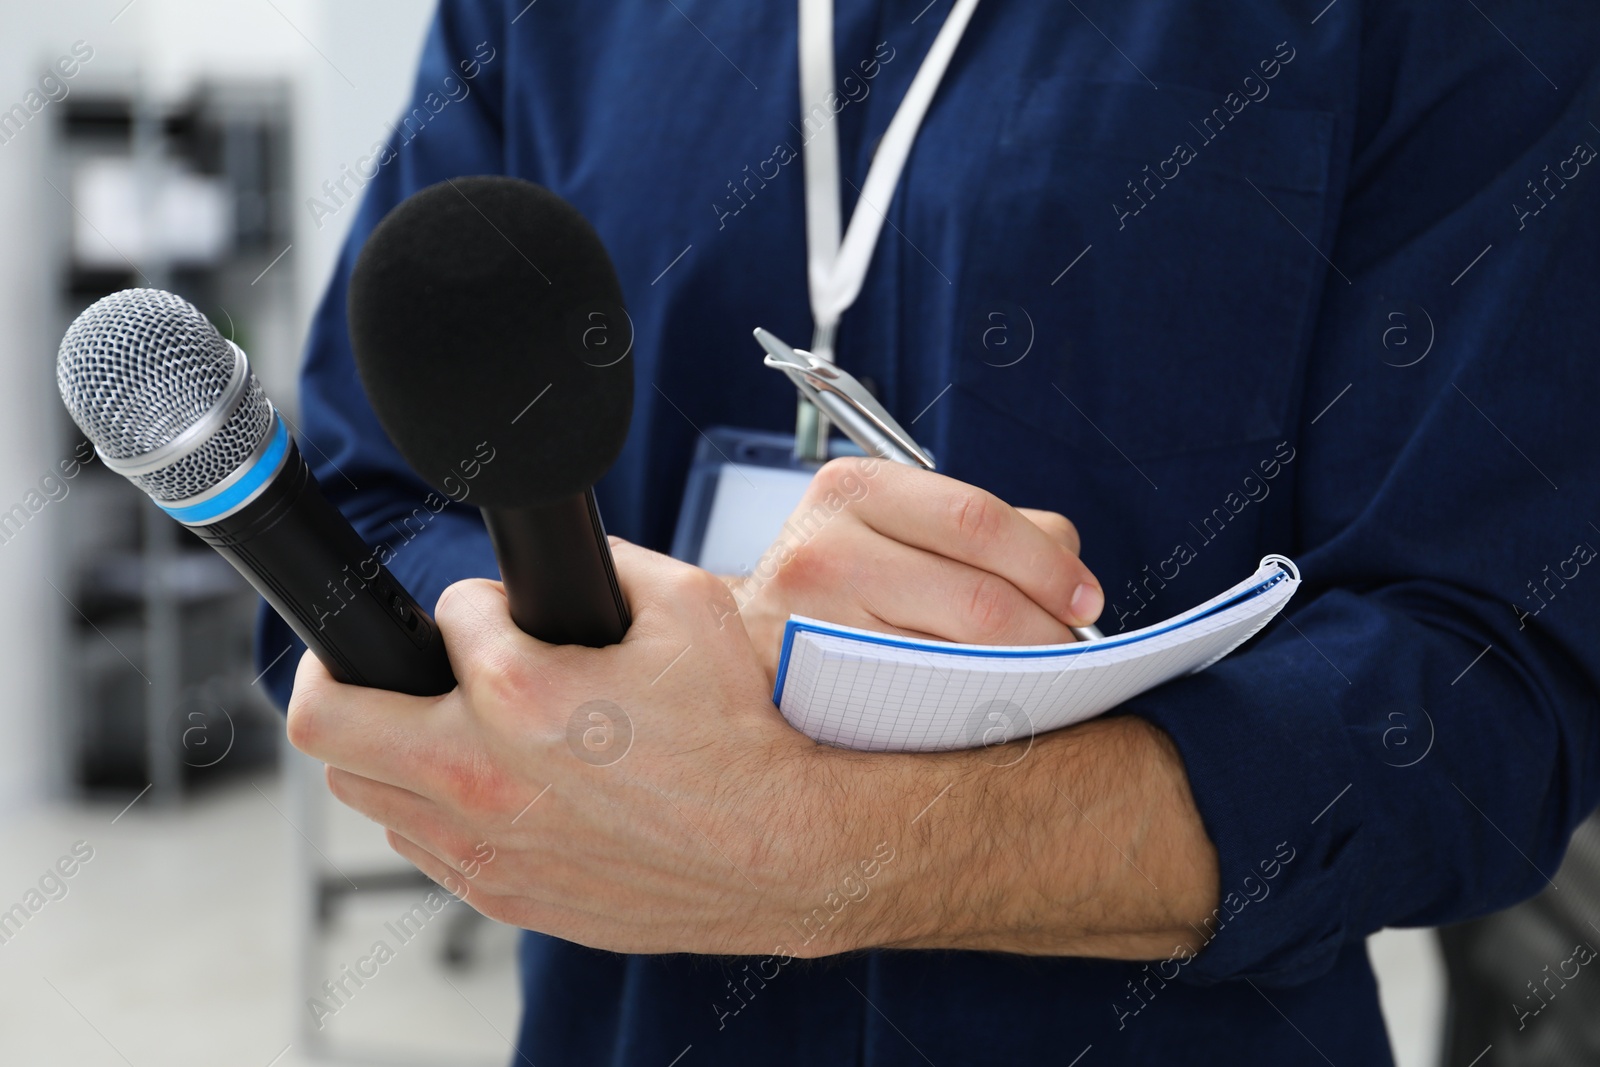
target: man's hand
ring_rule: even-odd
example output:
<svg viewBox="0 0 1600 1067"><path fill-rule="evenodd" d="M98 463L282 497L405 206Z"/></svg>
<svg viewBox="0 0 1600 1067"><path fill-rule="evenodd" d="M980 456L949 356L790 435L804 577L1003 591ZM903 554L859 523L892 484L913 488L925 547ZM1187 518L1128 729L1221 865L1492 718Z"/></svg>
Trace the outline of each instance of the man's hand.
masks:
<svg viewBox="0 0 1600 1067"><path fill-rule="evenodd" d="M769 681L774 677L783 627L791 613L873 630L979 644L1048 644L1074 640L1069 627L1093 624L1105 605L1098 581L1078 558L1079 536L1071 522L1057 513L1014 508L988 492L940 475L877 459L839 459L821 468L781 534L749 576L728 581Z"/></svg>
<svg viewBox="0 0 1600 1067"><path fill-rule="evenodd" d="M543 644L516 629L500 583L469 579L442 594L436 614L459 686L448 694L428 699L338 684L312 655L302 658L289 711L287 730L293 745L328 764L328 787L338 799L389 828L389 844L427 874L492 918L597 947L633 952L770 950L770 934L753 941L741 922L791 893L820 862L821 826L836 822L824 780L807 775L817 746L787 725L774 707L737 617L719 627L713 608L731 599L724 585L707 573L613 538L617 568L634 620L622 644L601 649Z"/></svg>
<svg viewBox="0 0 1600 1067"><path fill-rule="evenodd" d="M441 598L436 614L460 685L448 695L422 698L335 683L314 656L302 659L287 723L291 742L328 765L328 785L339 799L389 828L390 845L430 876L490 917L591 946L619 951L812 956L886 945L1133 957L1166 956L1216 904L1215 858L1190 798L1181 762L1163 734L1137 719L1104 719L1012 746L930 755L856 753L815 744L782 721L736 614L717 624L732 598L723 583L704 572L616 541L617 572L635 620L622 644L602 649L542 644L514 627L500 585L475 579L452 586Z"/></svg>

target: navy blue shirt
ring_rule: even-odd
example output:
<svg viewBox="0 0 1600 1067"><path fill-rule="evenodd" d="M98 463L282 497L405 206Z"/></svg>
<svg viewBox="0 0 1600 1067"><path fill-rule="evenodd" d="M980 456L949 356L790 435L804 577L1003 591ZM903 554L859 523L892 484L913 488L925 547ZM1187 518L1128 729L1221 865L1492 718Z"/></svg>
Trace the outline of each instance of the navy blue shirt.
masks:
<svg viewBox="0 0 1600 1067"><path fill-rule="evenodd" d="M1583 3L1148 0L991 3L980 5L915 144L860 300L843 319L837 353L941 459L942 470L1016 503L1068 514L1108 595L1107 633L1149 624L1231 586L1271 551L1293 555L1306 581L1284 619L1226 661L1127 704L1173 736L1220 861L1222 900L1200 955L1140 963L951 952L869 952L812 962L614 955L528 934L520 1062L540 1064L714 1064L1386 1064L1390 1058L1363 938L1383 926L1442 924L1506 906L1546 886L1572 828L1596 803L1600 473L1591 418L1600 410L1600 164L1600 17ZM378 219L408 193L452 175L507 172L550 185L592 219L614 257L636 328L637 405L626 451L599 491L610 530L656 548L667 546L698 427L791 428L794 391L761 363L754 325L801 343L808 337L801 148L817 121L838 123L848 212L877 141L949 7L920 0L837 0L838 95L800 123L795 4L699 0L444 0L421 61L413 103L366 187L351 237L315 321L302 383L302 445L324 485L367 538L395 548L394 572L427 604L452 580L497 572L477 513L453 506L416 535L400 526L427 494L385 438L358 387L346 336L345 286L354 256ZM293 657L273 669L275 692L287 694ZM271 619L267 659L289 639Z"/></svg>

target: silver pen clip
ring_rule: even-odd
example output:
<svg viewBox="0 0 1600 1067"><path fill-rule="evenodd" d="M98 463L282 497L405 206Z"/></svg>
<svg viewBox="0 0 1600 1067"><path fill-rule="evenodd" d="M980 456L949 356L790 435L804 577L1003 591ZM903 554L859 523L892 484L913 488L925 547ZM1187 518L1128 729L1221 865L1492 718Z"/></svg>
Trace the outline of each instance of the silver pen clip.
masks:
<svg viewBox="0 0 1600 1067"><path fill-rule="evenodd" d="M831 363L792 347L768 331L757 327L753 334L766 353L763 364L783 372L801 393L821 410L867 453L931 470L935 469L934 461L852 375Z"/></svg>

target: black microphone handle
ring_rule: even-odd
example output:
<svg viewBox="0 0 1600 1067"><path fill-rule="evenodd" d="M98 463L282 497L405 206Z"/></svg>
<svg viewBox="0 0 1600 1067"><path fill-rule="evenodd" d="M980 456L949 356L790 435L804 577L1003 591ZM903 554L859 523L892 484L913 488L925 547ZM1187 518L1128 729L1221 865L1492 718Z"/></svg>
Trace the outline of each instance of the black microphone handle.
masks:
<svg viewBox="0 0 1600 1067"><path fill-rule="evenodd" d="M501 572L513 620L524 632L546 643L603 647L620 642L632 620L616 578L612 555L592 489L548 504L521 508L484 508L484 518Z"/></svg>
<svg viewBox="0 0 1600 1067"><path fill-rule="evenodd" d="M285 464L256 499L237 512L213 523L189 528L219 552L239 571L341 682L424 696L446 693L456 684L438 627L326 497L292 440Z"/></svg>

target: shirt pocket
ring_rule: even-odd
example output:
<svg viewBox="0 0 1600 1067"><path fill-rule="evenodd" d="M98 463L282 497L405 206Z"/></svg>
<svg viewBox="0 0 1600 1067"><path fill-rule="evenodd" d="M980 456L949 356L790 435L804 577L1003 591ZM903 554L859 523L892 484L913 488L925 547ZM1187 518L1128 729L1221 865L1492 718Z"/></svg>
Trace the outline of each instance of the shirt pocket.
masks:
<svg viewBox="0 0 1600 1067"><path fill-rule="evenodd" d="M994 138L990 177L968 245L952 378L962 395L1069 445L1103 450L1107 441L1130 459L1150 459L1282 435L1326 264L1316 246L1325 231L1334 115L1247 101L1240 95L1171 85L1109 84L1059 77L1035 84L1007 114Z"/></svg>

